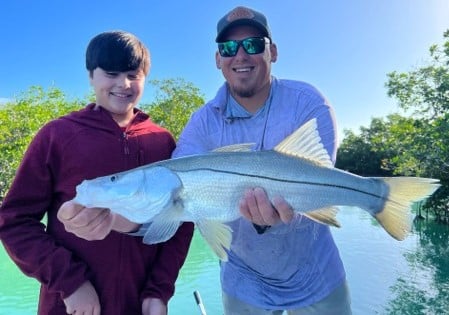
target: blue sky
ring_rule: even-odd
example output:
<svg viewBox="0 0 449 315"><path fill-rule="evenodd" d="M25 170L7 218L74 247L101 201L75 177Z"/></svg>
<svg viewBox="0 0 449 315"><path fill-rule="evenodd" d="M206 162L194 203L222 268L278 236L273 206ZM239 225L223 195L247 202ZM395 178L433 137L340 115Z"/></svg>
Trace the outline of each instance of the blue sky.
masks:
<svg viewBox="0 0 449 315"><path fill-rule="evenodd" d="M359 126L367 126L373 117L382 117L398 110L395 101L387 97L384 85L387 79L386 74L393 71L408 71L425 63L430 45L442 43L444 30L449 29L449 0L339 0L219 1L128 0L124 1L86 0L68 1L34 0L3 1L0 13L0 99L10 99L34 85L60 88L70 97L83 96L89 93L90 89L84 64L85 49L90 39L99 32L115 29L121 29L135 33L149 47L152 57L152 66L149 79L164 79L181 77L197 86L209 100L223 82L221 72L215 68L214 54L217 47L214 42L217 20L236 5L246 5L265 13L271 26L274 42L278 45L279 59L273 66L273 74L278 77L308 81L322 91L334 106L340 132L344 129L358 130ZM143 101L151 101L154 93L147 87Z"/></svg>

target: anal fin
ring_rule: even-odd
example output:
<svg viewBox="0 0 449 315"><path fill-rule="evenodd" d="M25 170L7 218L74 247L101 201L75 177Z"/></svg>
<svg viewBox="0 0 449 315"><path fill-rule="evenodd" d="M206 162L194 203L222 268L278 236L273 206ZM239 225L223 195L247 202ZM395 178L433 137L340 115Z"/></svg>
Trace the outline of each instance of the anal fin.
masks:
<svg viewBox="0 0 449 315"><path fill-rule="evenodd" d="M338 208L334 207L327 207L329 208L324 208L308 212L301 214L319 223L328 225L336 227L341 227L340 223L338 222L336 218L336 214L338 213Z"/></svg>

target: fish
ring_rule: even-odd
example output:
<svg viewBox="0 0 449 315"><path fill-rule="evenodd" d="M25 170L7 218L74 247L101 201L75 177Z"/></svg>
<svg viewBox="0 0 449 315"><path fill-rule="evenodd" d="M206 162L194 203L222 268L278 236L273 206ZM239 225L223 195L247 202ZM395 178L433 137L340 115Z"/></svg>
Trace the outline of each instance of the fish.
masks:
<svg viewBox="0 0 449 315"><path fill-rule="evenodd" d="M243 143L222 147L207 153L187 156L155 162L126 171L83 181L76 188L76 195L73 201L88 207L107 208L133 222L149 226L142 240L149 245L166 241L173 236L182 222L193 222L213 251L223 261L227 261L232 239L232 230L228 223L240 218L239 202L247 188L262 187L270 198L281 195L291 206L293 210L317 222L331 226L341 227L336 217L342 206L359 208L371 214L394 239L404 240L411 229L411 207L413 203L428 198L440 187L439 179L416 177L364 177L334 167L330 157L323 145L317 129L316 119L311 119L300 127L271 150L253 150L254 143Z"/></svg>

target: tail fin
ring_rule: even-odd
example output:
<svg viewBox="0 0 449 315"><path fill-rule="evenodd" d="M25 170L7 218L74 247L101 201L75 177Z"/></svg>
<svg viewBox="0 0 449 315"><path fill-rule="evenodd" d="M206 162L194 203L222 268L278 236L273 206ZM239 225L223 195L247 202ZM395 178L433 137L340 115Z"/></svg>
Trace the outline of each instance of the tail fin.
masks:
<svg viewBox="0 0 449 315"><path fill-rule="evenodd" d="M440 187L439 180L427 178L409 177L392 177L388 178L381 178L389 186L389 194L383 210L374 216L377 220L391 236L398 240L403 240L411 229L411 222L410 209L412 204L417 201L425 199L431 195Z"/></svg>

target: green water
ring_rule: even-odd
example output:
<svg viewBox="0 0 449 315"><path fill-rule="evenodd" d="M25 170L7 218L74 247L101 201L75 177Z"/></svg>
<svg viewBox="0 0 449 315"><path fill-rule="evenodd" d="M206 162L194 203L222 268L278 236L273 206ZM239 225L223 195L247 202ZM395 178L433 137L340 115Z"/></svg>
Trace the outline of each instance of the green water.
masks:
<svg viewBox="0 0 449 315"><path fill-rule="evenodd" d="M346 268L351 293L354 315L381 314L417 314L449 314L449 227L432 222L416 223L412 233L406 240L399 242L393 239L369 218L365 213L355 209L342 209L338 216L343 228L332 230ZM201 237L195 234L190 251L177 283L175 295L170 302L169 309L171 315L191 315L200 314L193 295L194 290L199 290L208 315L222 315L219 281L218 262ZM38 292L38 285L35 280L25 277L9 259L0 247L0 315L29 315L36 314L36 308Z"/></svg>

